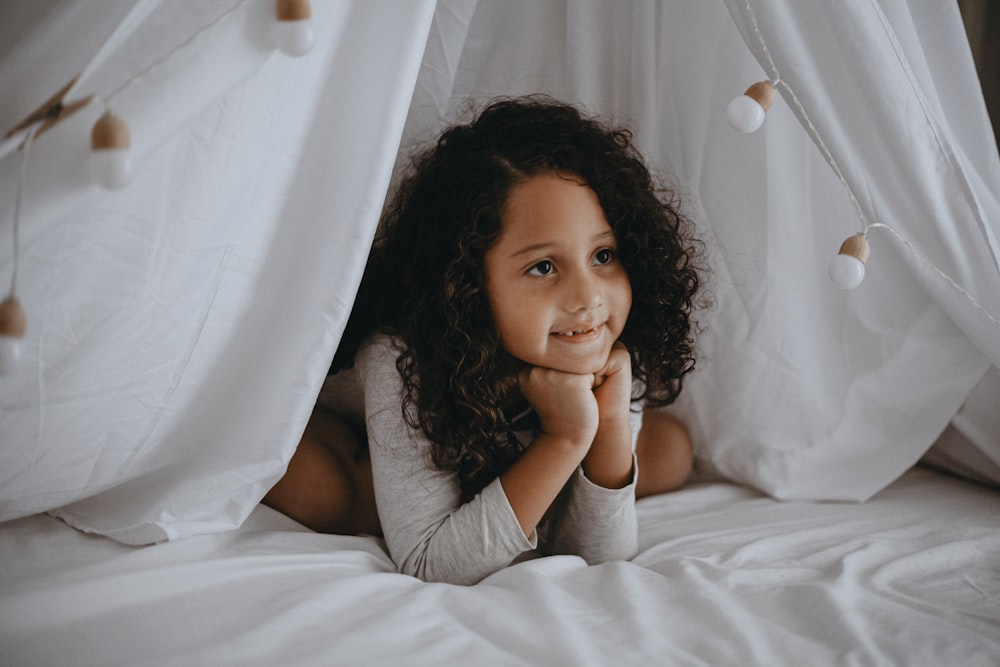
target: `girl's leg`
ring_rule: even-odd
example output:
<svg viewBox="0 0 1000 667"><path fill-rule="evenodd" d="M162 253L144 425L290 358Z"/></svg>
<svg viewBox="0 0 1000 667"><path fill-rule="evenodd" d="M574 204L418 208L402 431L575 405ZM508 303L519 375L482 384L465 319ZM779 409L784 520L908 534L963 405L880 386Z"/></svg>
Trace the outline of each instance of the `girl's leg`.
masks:
<svg viewBox="0 0 1000 667"><path fill-rule="evenodd" d="M267 494L262 502L317 532L341 534L381 534L375 505L370 462L366 454L359 456L359 441L353 430L333 413L316 409L313 414L283 476Z"/></svg>
<svg viewBox="0 0 1000 667"><path fill-rule="evenodd" d="M637 439L636 452L639 472L636 487L637 498L678 490L690 476L693 463L692 445L687 429L679 420L659 410L645 410L643 417L643 424Z"/></svg>

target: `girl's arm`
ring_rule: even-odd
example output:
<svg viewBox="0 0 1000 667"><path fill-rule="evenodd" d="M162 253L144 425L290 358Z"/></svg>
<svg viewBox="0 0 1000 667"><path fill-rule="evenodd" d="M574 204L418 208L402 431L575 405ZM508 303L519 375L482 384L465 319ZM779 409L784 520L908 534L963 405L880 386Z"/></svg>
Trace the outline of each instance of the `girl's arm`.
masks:
<svg viewBox="0 0 1000 667"><path fill-rule="evenodd" d="M541 432L526 452L502 477L503 488L525 534L531 534L572 474L581 463L587 479L599 487L617 489L628 486L633 478L632 432L629 421L631 383L631 360L625 345L616 343L604 368L595 375L576 375L538 367L525 368L519 376L519 388L541 419Z"/></svg>
<svg viewBox="0 0 1000 667"><path fill-rule="evenodd" d="M391 339L383 336L374 339L359 350L355 366L363 388L367 430L379 517L389 552L400 571L426 580L471 584L506 566L523 553L538 546L534 528L572 474L580 475L579 467L597 433L600 411L591 376L573 376L536 369L528 370L522 390L526 388L550 418L542 423L548 427L503 477L486 486L475 498L463 504L457 475L436 470L430 460L431 445L421 433L411 430L400 414L402 389ZM634 502L628 502L633 514L614 521L619 532L634 533ZM599 532L598 541L614 537L595 523L587 526ZM594 513L584 509L583 514L592 517ZM606 507L608 503L597 501L597 506Z"/></svg>
<svg viewBox="0 0 1000 667"><path fill-rule="evenodd" d="M638 544L638 533L635 494L637 474L635 457L633 451L634 436L641 426L642 412L630 403L632 387L631 362L627 349L620 343L615 345L604 369L595 376L594 394L599 410L599 425L593 443L582 462L581 469L573 477L550 531L551 552L579 555L590 563L634 557Z"/></svg>
<svg viewBox="0 0 1000 667"><path fill-rule="evenodd" d="M629 417L632 385L631 358L623 343L615 343L604 368L595 375L593 392L598 405L599 423L593 443L583 461L583 469L588 479L595 484L604 488L615 489L627 486L633 478L633 453L632 449L633 435Z"/></svg>
<svg viewBox="0 0 1000 667"><path fill-rule="evenodd" d="M401 417L402 383L395 364L398 355L388 337L378 336L359 349L355 364L364 395L364 406L376 500L383 534L390 554L399 571L429 581L472 584L505 567L523 553L537 548L535 534L523 532L498 479L488 485L474 498L463 504L457 475L436 470L431 461L431 444L422 433L412 430Z"/></svg>
<svg viewBox="0 0 1000 667"><path fill-rule="evenodd" d="M501 477L502 487L525 535L532 535L538 524L570 477L584 459L599 429L599 406L592 388L595 379L589 375L578 375L537 367L527 367L519 374L519 386L522 393L539 416L541 427L540 433L524 453Z"/></svg>

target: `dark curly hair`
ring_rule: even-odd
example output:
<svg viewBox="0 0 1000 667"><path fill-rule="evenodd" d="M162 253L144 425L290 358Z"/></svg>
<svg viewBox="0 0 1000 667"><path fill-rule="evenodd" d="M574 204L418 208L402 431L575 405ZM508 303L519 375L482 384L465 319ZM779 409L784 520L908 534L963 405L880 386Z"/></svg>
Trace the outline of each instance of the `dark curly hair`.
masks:
<svg viewBox="0 0 1000 667"><path fill-rule="evenodd" d="M397 364L404 389L402 412L410 426L421 430L431 440L434 466L458 473L464 494L469 498L504 471L523 452L500 409L514 384L504 373L502 348L484 290L484 256L501 234L501 212L511 186L546 170L577 174L595 192L618 242L618 255L632 284L633 304L621 337L631 354L634 377L642 382L642 396L649 405L667 405L680 393L684 376L694 368L692 312L699 286L698 243L672 192L655 184L627 129L609 127L568 105L543 97L494 100L471 122L446 129L434 146L418 154L386 207L355 305L331 371L349 367L362 340L377 330L397 337L403 344Z"/></svg>

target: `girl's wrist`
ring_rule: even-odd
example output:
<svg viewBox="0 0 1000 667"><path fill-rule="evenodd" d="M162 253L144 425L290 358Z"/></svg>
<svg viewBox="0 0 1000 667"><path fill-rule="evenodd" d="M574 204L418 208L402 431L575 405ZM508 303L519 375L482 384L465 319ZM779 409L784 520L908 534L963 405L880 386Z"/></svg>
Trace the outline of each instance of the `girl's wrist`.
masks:
<svg viewBox="0 0 1000 667"><path fill-rule="evenodd" d="M627 484L632 472L632 435L631 426L627 418L622 421L610 420L601 422L592 444L582 462L585 475L594 483L607 488L619 488Z"/></svg>
<svg viewBox="0 0 1000 667"><path fill-rule="evenodd" d="M631 438L631 424L627 412L623 415L602 416L594 437L595 441L599 439L604 439L617 437L621 437L626 441L630 442Z"/></svg>
<svg viewBox="0 0 1000 667"><path fill-rule="evenodd" d="M543 423L539 434L551 440L575 449L581 449L585 451L589 449L596 436L596 432L591 430L575 428L557 429L547 429Z"/></svg>

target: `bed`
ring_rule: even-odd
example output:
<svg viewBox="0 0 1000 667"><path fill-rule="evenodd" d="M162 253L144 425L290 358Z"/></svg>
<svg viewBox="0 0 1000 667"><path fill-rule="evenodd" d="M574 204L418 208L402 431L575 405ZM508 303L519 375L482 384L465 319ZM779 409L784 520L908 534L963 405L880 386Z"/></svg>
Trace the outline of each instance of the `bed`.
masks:
<svg viewBox="0 0 1000 667"><path fill-rule="evenodd" d="M995 491L926 469L914 469L865 504L777 502L747 488L725 483L694 484L677 493L640 500L640 551L633 561L590 566L573 556L546 557L517 564L471 587L424 583L396 572L378 538L318 535L265 507L258 507L238 530L134 548L77 531L45 514L15 521L3 527L0 616L5 665L182 665L203 664L486 665L729 665L995 665L1000 652L1000 522Z"/></svg>
<svg viewBox="0 0 1000 667"><path fill-rule="evenodd" d="M0 665L448 664L601 665L1000 665L1000 158L958 9L951 0L796 2L789 0L556 1L442 0L312 3L313 40L279 41L273 0L206 0L184 8L159 0L119 0L92 7L55 1L5 5L0 26L0 127L18 129L0 143L0 266L27 313L27 327L0 385ZM592 565L570 556L529 558L469 587L427 583L397 573L379 538L315 534L258 502L284 470L318 398L353 300L386 194L413 149L484 100L541 91L633 128L637 145L674 189L701 232L711 270L699 322L697 367L671 411L685 421L695 442L696 474L681 491L639 500L640 548L635 559ZM131 127L132 180L121 190L98 188L88 174L90 128L110 109ZM779 93L760 130L743 135L725 121L728 101L763 79ZM842 241L863 231L872 246L862 285L846 292L831 284L826 268Z"/></svg>

